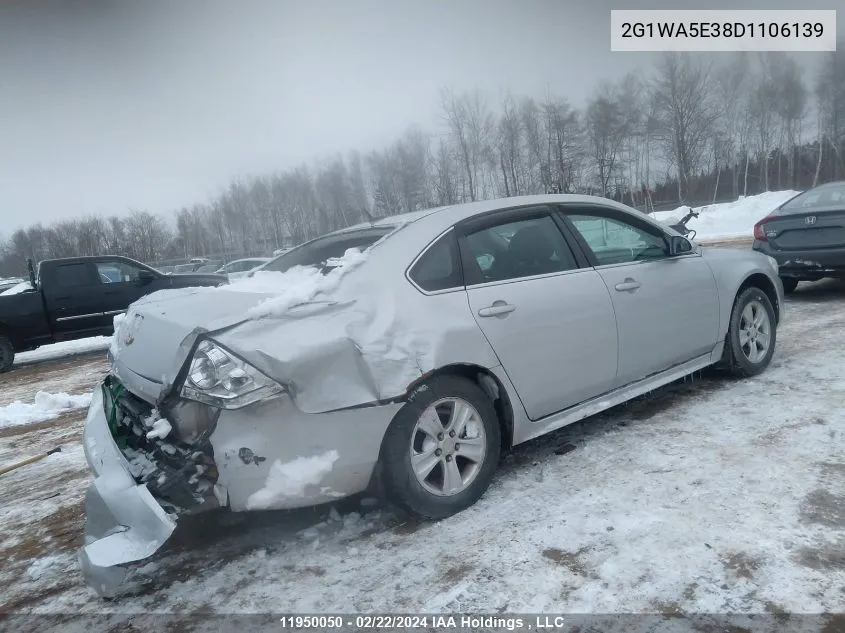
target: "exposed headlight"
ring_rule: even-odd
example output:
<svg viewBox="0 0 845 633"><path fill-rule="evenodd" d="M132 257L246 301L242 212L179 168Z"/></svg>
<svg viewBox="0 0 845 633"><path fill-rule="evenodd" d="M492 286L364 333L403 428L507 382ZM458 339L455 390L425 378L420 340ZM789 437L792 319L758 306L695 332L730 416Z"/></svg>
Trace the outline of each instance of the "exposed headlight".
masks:
<svg viewBox="0 0 845 633"><path fill-rule="evenodd" d="M209 340L203 340L197 347L191 360L180 395L184 398L226 409L238 409L253 403L283 393L284 387L235 355Z"/></svg>

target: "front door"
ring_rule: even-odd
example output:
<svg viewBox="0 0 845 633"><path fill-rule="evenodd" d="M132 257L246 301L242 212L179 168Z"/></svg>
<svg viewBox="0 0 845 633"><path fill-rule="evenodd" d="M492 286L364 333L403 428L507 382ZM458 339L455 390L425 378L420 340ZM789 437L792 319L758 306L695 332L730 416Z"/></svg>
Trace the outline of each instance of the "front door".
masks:
<svg viewBox="0 0 845 633"><path fill-rule="evenodd" d="M566 208L565 216L581 241L582 246L594 259L595 269L604 281L613 301L619 338L619 365L615 386L622 386L712 351L718 339L719 305L716 283L709 265L698 252L670 257L664 233L660 228L623 211L602 207Z"/></svg>
<svg viewBox="0 0 845 633"><path fill-rule="evenodd" d="M146 282L140 279L141 268L121 260L103 260L96 263L99 277L103 285L103 298L102 309L107 320L110 324L114 316L125 312L129 305L146 294L158 289L156 281Z"/></svg>
<svg viewBox="0 0 845 633"><path fill-rule="evenodd" d="M617 362L617 337L612 302L601 276L593 269L578 262L549 209L535 208L510 211L480 218L459 229L459 240L470 309L476 321L490 343L517 392L529 418L535 420L564 409L607 391L613 383Z"/></svg>

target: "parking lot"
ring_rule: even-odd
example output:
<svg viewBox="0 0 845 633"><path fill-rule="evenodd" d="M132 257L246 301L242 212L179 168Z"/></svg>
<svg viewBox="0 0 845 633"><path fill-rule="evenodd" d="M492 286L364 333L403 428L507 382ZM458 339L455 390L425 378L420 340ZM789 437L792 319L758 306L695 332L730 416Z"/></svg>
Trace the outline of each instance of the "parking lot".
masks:
<svg viewBox="0 0 845 633"><path fill-rule="evenodd" d="M352 499L330 509L240 515L220 512L181 520L173 539L156 556L138 565L128 594L111 603L99 599L82 584L74 553L81 543L84 492L88 477L80 441L84 412L78 411L46 422L0 428L0 465L60 445L63 452L2 476L2 612L117 613L160 611L180 613L390 611L535 612L833 612L845 609L845 452L841 444L845 396L845 284L825 281L803 286L788 301L772 366L758 378L735 382L715 372L697 376L517 448L505 460L491 489L477 505L447 521L411 523L366 499ZM108 367L101 353L23 365L4 376L0 407L39 389L76 393L88 392Z"/></svg>

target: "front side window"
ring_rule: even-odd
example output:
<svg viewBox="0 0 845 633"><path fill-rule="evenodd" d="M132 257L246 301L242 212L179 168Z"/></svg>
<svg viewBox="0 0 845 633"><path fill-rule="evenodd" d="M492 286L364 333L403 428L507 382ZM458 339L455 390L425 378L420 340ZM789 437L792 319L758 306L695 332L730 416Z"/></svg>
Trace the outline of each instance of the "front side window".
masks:
<svg viewBox="0 0 845 633"><path fill-rule="evenodd" d="M138 281L141 269L124 262L101 262L96 264L99 277L101 283L128 283Z"/></svg>
<svg viewBox="0 0 845 633"><path fill-rule="evenodd" d="M423 290L430 292L462 287L463 283L455 234L453 230L442 237L423 254L411 268L409 272L410 279Z"/></svg>
<svg viewBox="0 0 845 633"><path fill-rule="evenodd" d="M296 266L302 266L309 267L314 266L321 267L325 273L332 268L330 260L342 257L348 249L356 249L362 252L393 230L394 227L380 227L376 229L366 229L345 234L325 236L312 241L281 255L267 264L262 270L278 272L284 272Z"/></svg>
<svg viewBox="0 0 845 633"><path fill-rule="evenodd" d="M568 214L569 219L595 256L599 265L616 264L661 259L668 256L668 248L665 238L657 229L649 230L620 219L606 216L600 213L588 213Z"/></svg>
<svg viewBox="0 0 845 633"><path fill-rule="evenodd" d="M572 270L578 267L574 256L558 227L549 215L536 218L506 222L471 233L466 236L466 245L469 262L480 271L479 278L472 283L482 283L507 280Z"/></svg>

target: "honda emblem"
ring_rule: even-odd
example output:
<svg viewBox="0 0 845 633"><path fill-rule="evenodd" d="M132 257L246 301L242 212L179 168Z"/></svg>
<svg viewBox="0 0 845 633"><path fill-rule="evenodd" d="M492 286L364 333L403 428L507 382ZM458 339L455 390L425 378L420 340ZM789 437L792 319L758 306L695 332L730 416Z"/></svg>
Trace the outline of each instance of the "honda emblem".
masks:
<svg viewBox="0 0 845 633"><path fill-rule="evenodd" d="M809 216L805 217L805 223L809 225L812 225L816 223L817 217L815 216Z"/></svg>

